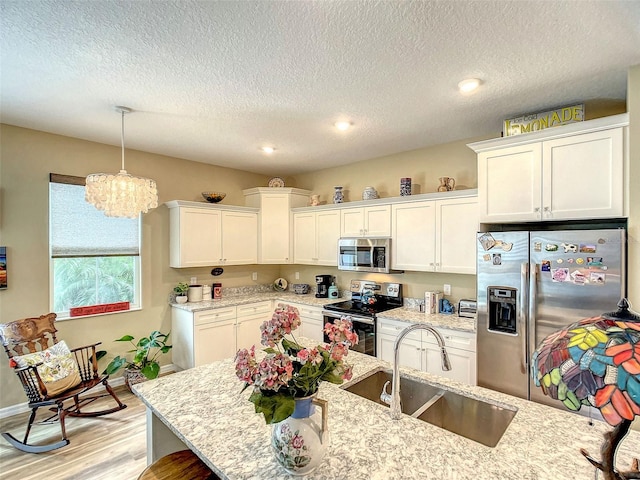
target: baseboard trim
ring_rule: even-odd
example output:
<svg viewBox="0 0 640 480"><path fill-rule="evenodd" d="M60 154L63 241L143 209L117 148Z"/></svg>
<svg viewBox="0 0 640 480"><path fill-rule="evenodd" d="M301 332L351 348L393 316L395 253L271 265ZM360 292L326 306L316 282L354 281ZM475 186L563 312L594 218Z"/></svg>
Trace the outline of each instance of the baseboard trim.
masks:
<svg viewBox="0 0 640 480"><path fill-rule="evenodd" d="M29 411L28 402L18 404L2 408L0 408L0 419L2 419L15 415L24 413ZM118 377L108 379L111 387L115 387L124 386L124 377L120 376ZM172 364L161 366L160 373L161 375L177 371L176 366Z"/></svg>

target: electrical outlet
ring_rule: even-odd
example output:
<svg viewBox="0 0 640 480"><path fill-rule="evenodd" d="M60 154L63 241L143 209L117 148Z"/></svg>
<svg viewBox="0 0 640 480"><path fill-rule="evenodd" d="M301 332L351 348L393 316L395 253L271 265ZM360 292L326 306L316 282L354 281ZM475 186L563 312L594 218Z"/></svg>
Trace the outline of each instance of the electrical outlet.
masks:
<svg viewBox="0 0 640 480"><path fill-rule="evenodd" d="M252 275L252 280L255 281L258 279L258 274L257 272L253 272Z"/></svg>
<svg viewBox="0 0 640 480"><path fill-rule="evenodd" d="M300 279L300 274L299 272L295 272L295 279L298 280Z"/></svg>
<svg viewBox="0 0 640 480"><path fill-rule="evenodd" d="M451 293L451 285L449 284L444 284L444 286L443 290L445 295L450 295Z"/></svg>
<svg viewBox="0 0 640 480"><path fill-rule="evenodd" d="M197 285L197 277L191 277L190 279L191 285Z"/></svg>

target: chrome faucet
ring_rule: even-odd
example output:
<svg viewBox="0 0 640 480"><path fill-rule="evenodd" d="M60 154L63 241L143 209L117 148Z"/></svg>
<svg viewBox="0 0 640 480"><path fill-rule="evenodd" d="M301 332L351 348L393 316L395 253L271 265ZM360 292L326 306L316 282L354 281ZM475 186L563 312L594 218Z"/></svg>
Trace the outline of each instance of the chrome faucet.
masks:
<svg viewBox="0 0 640 480"><path fill-rule="evenodd" d="M402 331L395 340L394 347L394 358L392 384L392 392L390 396L387 392L388 380L384 386L380 398L384 402L390 405L391 417L396 420L400 419L402 411L400 395L399 355L399 346L406 335L415 330L423 329L430 332L434 335L441 350L442 370L447 371L451 370L451 364L445 346L444 340L439 332L430 326L423 324L413 324Z"/></svg>

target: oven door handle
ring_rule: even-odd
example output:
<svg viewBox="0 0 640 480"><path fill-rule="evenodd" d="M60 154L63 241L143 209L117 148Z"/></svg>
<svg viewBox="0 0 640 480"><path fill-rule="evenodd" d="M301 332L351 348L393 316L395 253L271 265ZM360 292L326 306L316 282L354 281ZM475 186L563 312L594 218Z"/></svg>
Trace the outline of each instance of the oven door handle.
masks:
<svg viewBox="0 0 640 480"><path fill-rule="evenodd" d="M327 317L339 319L345 316L350 317L353 322L357 322L369 325L375 325L375 321L373 318L357 316L349 313L342 313L324 310L323 310L322 314Z"/></svg>

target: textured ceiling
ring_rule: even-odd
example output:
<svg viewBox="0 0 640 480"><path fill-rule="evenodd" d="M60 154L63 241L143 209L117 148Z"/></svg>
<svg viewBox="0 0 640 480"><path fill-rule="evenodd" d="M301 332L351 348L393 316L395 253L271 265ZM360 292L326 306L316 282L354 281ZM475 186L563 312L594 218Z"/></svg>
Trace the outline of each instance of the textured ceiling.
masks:
<svg viewBox="0 0 640 480"><path fill-rule="evenodd" d="M126 118L126 146L130 148L266 174L291 175L466 138L499 134L503 118L594 99L626 99L627 68L640 62L640 1L507 1L407 1L254 1L111 1L15 1L1 0L1 122L114 145L120 143L120 118L112 106L125 104L136 112ZM484 83L474 95L462 96L457 91L457 83L465 77L479 77ZM332 125L336 120L349 120L355 125L349 132L339 132ZM268 157L258 149L263 145L275 146L276 153Z"/></svg>

